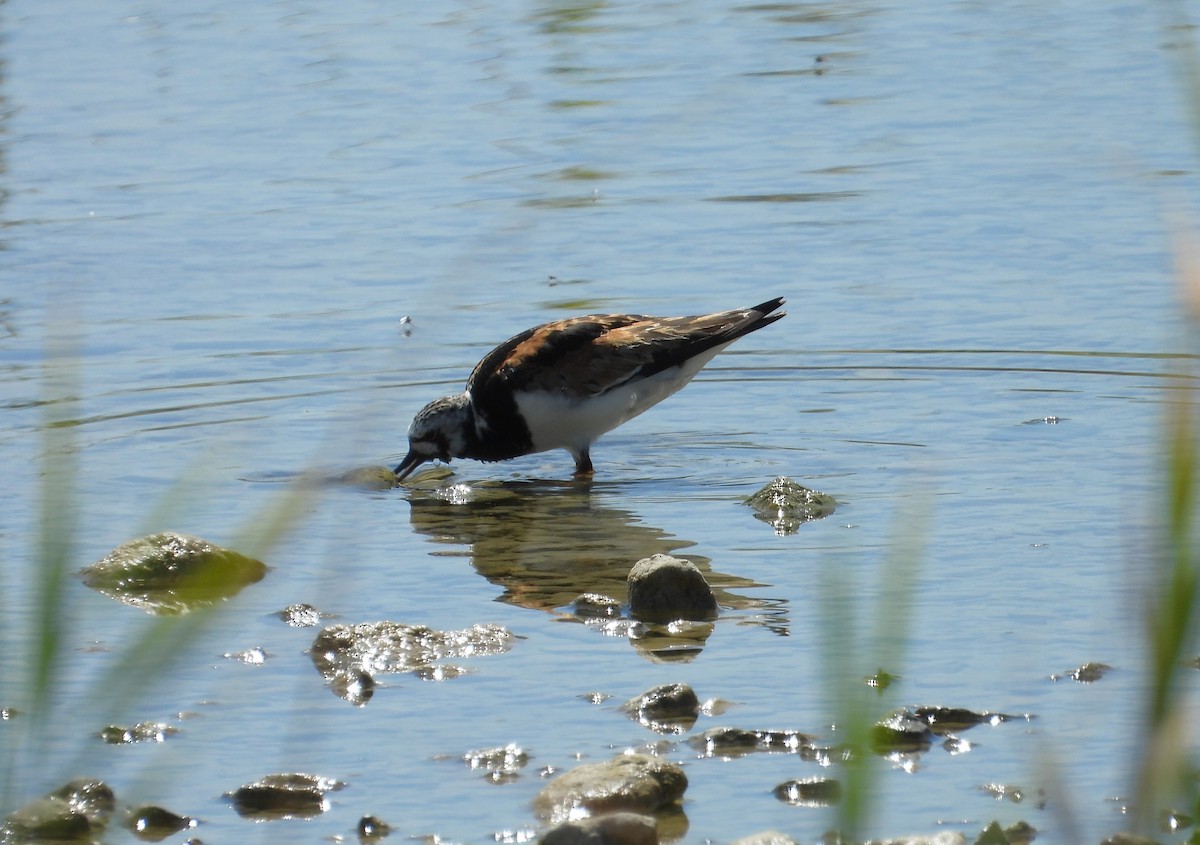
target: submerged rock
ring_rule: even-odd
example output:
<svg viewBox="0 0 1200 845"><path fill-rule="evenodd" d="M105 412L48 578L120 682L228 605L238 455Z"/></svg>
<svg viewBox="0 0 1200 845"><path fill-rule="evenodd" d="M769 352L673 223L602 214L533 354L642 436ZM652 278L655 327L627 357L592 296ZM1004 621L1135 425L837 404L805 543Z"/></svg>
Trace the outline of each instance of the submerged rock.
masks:
<svg viewBox="0 0 1200 845"><path fill-rule="evenodd" d="M334 779L301 773L270 774L257 781L243 786L228 795L232 800L236 811L240 816L261 819L272 819L316 816L329 808L325 798L327 792L340 789L345 785Z"/></svg>
<svg viewBox="0 0 1200 845"><path fill-rule="evenodd" d="M337 674L329 679L330 687L334 694L346 701L357 706L365 706L373 696L376 684L373 678L364 672L351 672Z"/></svg>
<svg viewBox="0 0 1200 845"><path fill-rule="evenodd" d="M1028 718L1012 716L1008 714L985 711L976 712L963 708L936 706L916 707L913 711L913 715L927 723L935 735L942 735L965 730L983 723L996 725L1018 718Z"/></svg>
<svg viewBox="0 0 1200 845"><path fill-rule="evenodd" d="M746 499L745 503L754 509L756 518L772 525L779 536L795 533L801 524L828 516L836 510L836 501L832 496L809 489L786 477L779 477Z"/></svg>
<svg viewBox="0 0 1200 845"><path fill-rule="evenodd" d="M676 683L655 687L626 702L620 709L645 726L660 733L683 734L695 724L700 712L700 703L693 689L686 684Z"/></svg>
<svg viewBox="0 0 1200 845"><path fill-rule="evenodd" d="M457 631L439 631L426 626L382 621L352 625L335 625L324 628L317 635L310 649L310 656L315 666L339 696L359 705L369 699L374 685L374 676L381 673L413 673L434 681L454 677L463 671L436 663L441 660L499 654L509 650L515 638L507 629L497 625L479 624Z"/></svg>
<svg viewBox="0 0 1200 845"><path fill-rule="evenodd" d="M625 811L651 813L676 802L683 796L687 786L687 779L682 767L665 760L644 754L620 755L609 761L578 766L550 782L533 801L538 816L555 823L612 812Z"/></svg>
<svg viewBox="0 0 1200 845"><path fill-rule="evenodd" d="M142 742L163 742L168 736L178 733L179 729L165 723L155 722L142 722L131 726L125 727L114 725L107 726L99 732L99 737L106 743L115 745Z"/></svg>
<svg viewBox="0 0 1200 845"><path fill-rule="evenodd" d="M797 845L796 841L786 834L775 830L768 830L735 840L731 845Z"/></svg>
<svg viewBox="0 0 1200 845"><path fill-rule="evenodd" d="M1131 832L1118 832L1103 840L1101 845L1162 845L1156 840L1146 835Z"/></svg>
<svg viewBox="0 0 1200 845"><path fill-rule="evenodd" d="M586 819L565 822L550 829L539 840L540 845L657 845L658 837L655 819L649 816L626 812L617 812Z"/></svg>
<svg viewBox="0 0 1200 845"><path fill-rule="evenodd" d="M998 821L993 820L981 833L974 845L1029 845L1036 837L1036 830L1026 822L1022 821L1017 822L1007 828L1001 828Z"/></svg>
<svg viewBox="0 0 1200 845"><path fill-rule="evenodd" d="M994 782L980 785L979 790L999 800L1006 800L1012 803L1017 804L1024 802L1030 795L1029 790L1019 785ZM1043 807L1045 802L1044 791L1039 788L1034 793L1037 798L1035 804L1039 809Z"/></svg>
<svg viewBox="0 0 1200 845"><path fill-rule="evenodd" d="M872 747L877 754L924 752L932 746L933 734L928 723L908 710L898 710L874 726L871 733Z"/></svg>
<svg viewBox="0 0 1200 845"><path fill-rule="evenodd" d="M277 613L278 617L291 627L314 627L320 623L321 615L317 608L309 604L291 604Z"/></svg>
<svg viewBox="0 0 1200 845"><path fill-rule="evenodd" d="M950 733L942 743L942 748L953 756L964 754L970 752L974 746L970 741L958 736Z"/></svg>
<svg viewBox="0 0 1200 845"><path fill-rule="evenodd" d="M571 602L572 613L576 616L583 619L614 619L620 616L620 602L611 597L596 593L584 593Z"/></svg>
<svg viewBox="0 0 1200 845"><path fill-rule="evenodd" d="M268 569L262 562L195 537L168 531L147 536L122 544L100 560L85 568L81 574L85 584L109 597L155 614L176 615L210 605L235 595L246 586L262 579Z"/></svg>
<svg viewBox="0 0 1200 845"><path fill-rule="evenodd" d="M264 664L270 655L260 646L256 646L240 652L227 652L222 655L225 659L251 666L258 666Z"/></svg>
<svg viewBox="0 0 1200 845"><path fill-rule="evenodd" d="M1099 681L1113 668L1109 665L1096 662L1087 662L1076 668L1069 670L1062 675L1050 675L1051 680L1058 681L1066 677L1081 683L1090 684Z"/></svg>
<svg viewBox="0 0 1200 845"><path fill-rule="evenodd" d="M663 554L656 554L638 561L629 572L628 579L630 613L635 619L653 623L665 623L677 620L701 621L714 619L718 614L718 605L711 589L698 568L689 561Z"/></svg>
<svg viewBox="0 0 1200 845"><path fill-rule="evenodd" d="M508 743L507 745L494 748L470 751L462 759L474 770L484 770L489 779L496 783L512 781L529 762L529 754L516 743Z"/></svg>
<svg viewBox="0 0 1200 845"><path fill-rule="evenodd" d="M873 840L867 845L966 845L967 839L963 833L955 831L943 831L930 835L919 835L905 836L880 840Z"/></svg>
<svg viewBox="0 0 1200 845"><path fill-rule="evenodd" d="M880 693L884 692L893 683L900 679L900 676L892 674L881 668L879 668L871 675L864 678L864 683L875 690Z"/></svg>
<svg viewBox="0 0 1200 845"><path fill-rule="evenodd" d="M130 812L126 819L125 826L139 838L148 841L159 841L181 831L194 828L198 825L198 821L192 817L182 816L158 806L144 806Z"/></svg>
<svg viewBox="0 0 1200 845"><path fill-rule="evenodd" d="M0 842L90 842L98 839L108 822L115 806L115 798L111 788L101 781L90 779L75 779L43 797L24 806L7 816L0 825Z"/></svg>
<svg viewBox="0 0 1200 845"><path fill-rule="evenodd" d="M357 832L360 842L369 842L378 840L387 837L391 831L391 826L374 816L367 816L361 818L357 827Z"/></svg>
<svg viewBox="0 0 1200 845"><path fill-rule="evenodd" d="M728 727L715 727L689 739L689 745L700 752L703 757L737 757L756 752L799 753L813 749L813 737L796 731L780 730L750 730Z"/></svg>
<svg viewBox="0 0 1200 845"><path fill-rule="evenodd" d="M1164 833L1174 833L1190 827L1194 824L1194 819L1188 814L1173 810L1165 809L1160 812L1159 819L1159 829ZM1200 841L1200 836L1198 836L1196 841Z"/></svg>
<svg viewBox="0 0 1200 845"><path fill-rule="evenodd" d="M840 782L832 779L814 776L787 781L775 787L774 794L781 801L794 806L811 807L823 807L839 803L841 796Z"/></svg>

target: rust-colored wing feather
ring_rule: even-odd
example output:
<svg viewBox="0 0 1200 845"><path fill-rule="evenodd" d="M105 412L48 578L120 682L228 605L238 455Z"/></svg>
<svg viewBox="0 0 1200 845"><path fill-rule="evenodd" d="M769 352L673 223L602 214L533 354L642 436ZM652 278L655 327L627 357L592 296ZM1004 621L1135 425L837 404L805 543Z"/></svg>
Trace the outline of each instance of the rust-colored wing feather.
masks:
<svg viewBox="0 0 1200 845"><path fill-rule="evenodd" d="M470 376L467 388L478 401L497 391L540 390L578 398L599 395L635 379L646 378L774 322L785 314L773 312L784 303L781 297L751 308L694 316L660 318L637 315L593 315L546 323L513 337L486 355Z"/></svg>

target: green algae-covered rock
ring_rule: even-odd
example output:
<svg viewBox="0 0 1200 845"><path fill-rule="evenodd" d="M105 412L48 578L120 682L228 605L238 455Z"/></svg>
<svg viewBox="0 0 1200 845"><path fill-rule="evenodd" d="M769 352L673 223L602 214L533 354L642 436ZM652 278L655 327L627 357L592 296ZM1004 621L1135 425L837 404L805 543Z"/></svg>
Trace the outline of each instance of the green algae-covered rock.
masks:
<svg viewBox="0 0 1200 845"><path fill-rule="evenodd" d="M167 531L133 540L119 546L102 559L84 569L81 574L86 585L112 598L155 614L175 615L213 604L236 594L244 587L263 579L267 567L261 562L196 537Z"/></svg>
<svg viewBox="0 0 1200 845"><path fill-rule="evenodd" d="M393 488L399 485L395 472L386 466L376 465L354 467L328 480L335 486L357 487L369 490L385 490Z"/></svg>

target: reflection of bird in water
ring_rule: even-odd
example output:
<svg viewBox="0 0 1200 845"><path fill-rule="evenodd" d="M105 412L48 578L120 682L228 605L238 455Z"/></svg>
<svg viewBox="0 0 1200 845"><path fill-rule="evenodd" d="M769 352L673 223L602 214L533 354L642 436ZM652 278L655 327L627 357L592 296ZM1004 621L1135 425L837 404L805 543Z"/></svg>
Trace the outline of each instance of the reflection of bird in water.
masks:
<svg viewBox="0 0 1200 845"><path fill-rule="evenodd" d="M467 546L476 571L505 590L500 600L516 605L551 612L568 606L583 593L598 593L625 603L628 572L637 560L657 553L672 554L693 544L641 523L633 513L601 504L591 488L565 483L501 483L461 484L433 491L415 491L410 497L412 526L435 543ZM752 612L752 620L786 636L788 625L785 608L776 600L751 598L729 590L764 586L751 580L712 571L708 558L687 555L702 571L722 608Z"/></svg>
<svg viewBox="0 0 1200 845"><path fill-rule="evenodd" d="M695 316L659 318L634 315L592 315L555 321L524 331L489 352L474 369L463 393L439 398L418 412L409 429L409 452L394 472L401 481L425 462L459 457L485 461L499 461L562 447L575 458L575 476L589 476L593 470L589 449L598 437L638 415L683 387L716 355L734 341L783 317L780 297L750 308Z"/></svg>

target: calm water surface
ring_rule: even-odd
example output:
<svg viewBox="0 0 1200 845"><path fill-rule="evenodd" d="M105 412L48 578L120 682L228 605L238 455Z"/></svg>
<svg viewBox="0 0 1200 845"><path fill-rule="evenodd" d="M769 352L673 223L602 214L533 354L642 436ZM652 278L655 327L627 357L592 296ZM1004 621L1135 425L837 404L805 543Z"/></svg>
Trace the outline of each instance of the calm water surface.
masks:
<svg viewBox="0 0 1200 845"><path fill-rule="evenodd" d="M65 375L73 402L50 409L71 419L79 567L138 534L167 527L234 544L293 472L396 461L411 414L434 396L457 389L481 354L539 320L597 310L695 314L787 296L790 316L716 360L689 389L596 446L597 483L573 489L565 454L453 468L476 497L456 506L418 492L335 490L308 502L298 526L266 557L271 568L163 678L150 678L126 721L167 720L182 730L159 746L103 747L87 685L145 620L73 582L59 733L48 760L21 779L21 799L84 772L106 778L128 804L156 803L203 818L203 841L317 841L351 836L360 815L376 813L403 834L479 843L536 825L530 806L545 767L560 769L661 740L615 707L653 685L680 680L729 708L695 727L794 728L837 740L821 624L839 587L856 592L849 629L865 637L891 594L883 564L918 512L928 512L909 632L892 692L895 705L948 705L1037 716L964 734L975 747L955 756L936 746L909 767L884 763L872 835L896 835L1027 819L1047 842L1065 841L1060 799L996 802L981 784L1042 785L1045 755L1056 758L1088 842L1121 828L1143 676L1138 599L1158 509L1154 470L1162 404L1192 350L1174 304L1167 215L1195 194L1193 144L1172 66L1175 36L1155 7L1060 3L592 3L148 3L9 0L1 6L0 448L10 490L0 515L8 641L30 626L39 443L50 376ZM304 653L315 631L287 629L272 612L303 600L348 623L390 619L448 629L497 622L523 637L509 654L468 661L472 674L439 682L391 676L362 709L331 695ZM725 614L693 660L667 664L564 617L563 605L585 590L619 593L630 564L660 550L692 556L717 586ZM685 842L726 841L771 827L812 842L834 822L830 811L785 806L770 791L788 778L833 773L789 755L702 761L684 743L663 751L688 770ZM271 771L311 771L347 782L321 818L250 826L221 795ZM837 497L837 514L785 537L755 519L740 500L780 474ZM457 760L466 751L512 741L534 756L517 782L495 786ZM1089 660L1116 667L1095 686L1049 679ZM69 365L45 364L52 336L68 338ZM221 657L258 645L270 656L258 667ZM0 705L19 703L24 690L6 681ZM3 677L18 677L19 656L2 655Z"/></svg>

